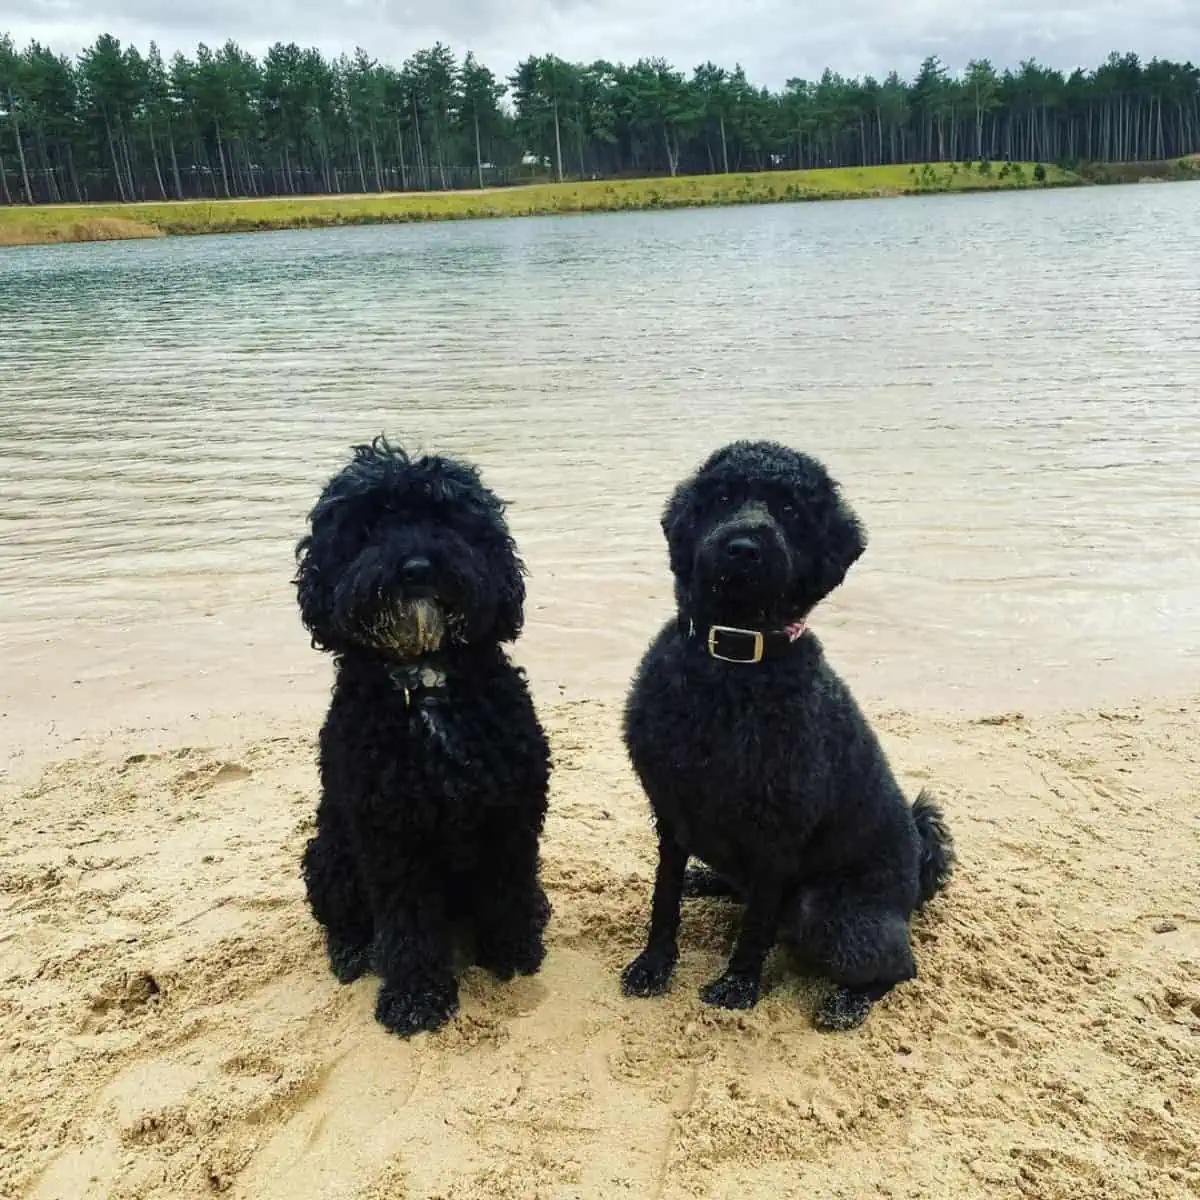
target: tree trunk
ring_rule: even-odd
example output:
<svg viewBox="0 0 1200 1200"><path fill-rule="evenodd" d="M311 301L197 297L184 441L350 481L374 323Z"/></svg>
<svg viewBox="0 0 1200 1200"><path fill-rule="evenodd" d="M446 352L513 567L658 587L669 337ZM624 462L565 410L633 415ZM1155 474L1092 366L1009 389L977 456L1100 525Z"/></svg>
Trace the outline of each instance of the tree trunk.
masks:
<svg viewBox="0 0 1200 1200"><path fill-rule="evenodd" d="M289 144L285 137L283 141L285 177L287 189L292 195L296 194L296 188L293 168L291 158Z"/></svg>
<svg viewBox="0 0 1200 1200"><path fill-rule="evenodd" d="M729 166L725 121L725 117L722 112L719 116L722 155L723 173L729 174Z"/></svg>
<svg viewBox="0 0 1200 1200"><path fill-rule="evenodd" d="M479 188L482 190L484 186L481 147L478 113L476 109L473 113L477 174Z"/></svg>
<svg viewBox="0 0 1200 1200"><path fill-rule="evenodd" d="M338 189L338 185L334 174L327 140L322 122L318 119L317 128L317 147L320 157L321 174L324 191L330 195Z"/></svg>
<svg viewBox="0 0 1200 1200"><path fill-rule="evenodd" d="M0 159L0 197L2 197L4 205L12 205L12 198L7 179L7 174L1 157Z"/></svg>
<svg viewBox="0 0 1200 1200"><path fill-rule="evenodd" d="M448 191L443 150L439 126L435 111L433 115L434 147L439 173L440 187L442 191Z"/></svg>
<svg viewBox="0 0 1200 1200"><path fill-rule="evenodd" d="M123 202L127 200L124 180L117 152L116 144L106 107L102 109L106 130L106 134L113 166L116 185L119 199Z"/></svg>
<svg viewBox="0 0 1200 1200"><path fill-rule="evenodd" d="M138 200L140 192L135 179L129 145L129 136L119 115L117 121L118 144L121 150L121 158L124 164L128 193L131 200Z"/></svg>
<svg viewBox="0 0 1200 1200"><path fill-rule="evenodd" d="M564 178L563 169L560 126L558 103L556 98L553 108L556 148L557 177L560 184Z"/></svg>
<svg viewBox="0 0 1200 1200"><path fill-rule="evenodd" d="M239 163L239 171L245 193L251 196L257 196L260 190L257 183L257 177L246 142L242 139L237 146L238 153L236 159Z"/></svg>
<svg viewBox="0 0 1200 1200"><path fill-rule="evenodd" d="M14 95L10 87L8 94L9 100L9 111L18 157L19 166L26 203L30 205L34 202L17 114Z"/></svg>
<svg viewBox="0 0 1200 1200"><path fill-rule="evenodd" d="M167 199L167 193L164 182L152 124L149 124L148 129L153 163L156 179L161 196L164 201Z"/></svg>
<svg viewBox="0 0 1200 1200"><path fill-rule="evenodd" d="M396 119L396 126L401 177L401 191L409 191L408 187L407 168L404 156L403 135L402 130L398 116Z"/></svg>
<svg viewBox="0 0 1200 1200"><path fill-rule="evenodd" d="M429 190L431 183L427 160L424 151L423 142L421 137L419 113L414 95L412 99L412 108L414 119L414 133L416 145L417 170L424 189Z"/></svg>
<svg viewBox="0 0 1200 1200"><path fill-rule="evenodd" d="M366 194L367 188L364 161L361 151L361 138L356 134L354 134L354 145L357 169L359 178L361 192Z"/></svg>
<svg viewBox="0 0 1200 1200"><path fill-rule="evenodd" d="M377 131L373 120L370 127L370 139L374 174L377 193L384 190L382 178L382 173Z"/></svg>
<svg viewBox="0 0 1200 1200"><path fill-rule="evenodd" d="M224 152L224 145L219 121L215 122L216 141L223 189L225 198L230 198L230 192L228 174Z"/></svg>
<svg viewBox="0 0 1200 1200"><path fill-rule="evenodd" d="M65 143L66 160L68 177L70 181L75 201L82 204L82 195L77 172L75 167L72 147L69 141Z"/></svg>
<svg viewBox="0 0 1200 1200"><path fill-rule="evenodd" d="M44 136L39 127L35 131L35 140L48 188L51 203L60 203L62 199L62 194L59 184L56 163L52 161Z"/></svg>
<svg viewBox="0 0 1200 1200"><path fill-rule="evenodd" d="M673 149L670 134L670 129L664 124L663 129L664 144L666 152L670 176L675 177L677 173L679 152L677 142Z"/></svg>
<svg viewBox="0 0 1200 1200"><path fill-rule="evenodd" d="M168 136L172 175L176 198L178 200L183 200L184 196L173 132L168 122Z"/></svg>

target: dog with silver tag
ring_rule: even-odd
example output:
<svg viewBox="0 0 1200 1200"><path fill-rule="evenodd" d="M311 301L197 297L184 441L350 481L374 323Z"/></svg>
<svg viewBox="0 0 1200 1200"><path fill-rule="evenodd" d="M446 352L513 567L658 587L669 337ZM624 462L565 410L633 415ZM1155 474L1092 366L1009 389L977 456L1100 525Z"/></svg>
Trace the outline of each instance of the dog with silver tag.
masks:
<svg viewBox="0 0 1200 1200"><path fill-rule="evenodd" d="M372 969L381 976L375 1016L391 1032L404 1036L441 1027L457 1011L456 959L476 962L504 981L540 969L550 908L539 879L539 844L547 805L550 753L523 674L504 651L522 632L525 593L523 569L505 520L504 505L470 465L442 456L412 457L382 438L355 448L352 460L329 481L309 517L310 532L298 543L296 585L301 618L316 647L334 655L334 694L318 740L321 789L314 835L303 854L303 871L309 903L323 931L329 963L337 979L347 984Z"/></svg>
<svg viewBox="0 0 1200 1200"><path fill-rule="evenodd" d="M678 957L677 939L683 896L726 896L743 905L740 929L724 972L700 991L705 1003L732 1009L750 1008L758 999L764 962L776 943L787 944L806 971L833 985L815 1014L818 1029L845 1030L860 1025L875 1002L917 973L910 941L910 920L950 879L955 852L939 808L925 791L909 805L869 724L807 624L812 610L838 586L866 548L865 529L820 462L777 443L741 441L721 448L673 492L662 519L678 610L650 646L636 674L624 713L625 746L654 811L658 859L646 948L623 972L624 993L645 998L667 991Z"/></svg>

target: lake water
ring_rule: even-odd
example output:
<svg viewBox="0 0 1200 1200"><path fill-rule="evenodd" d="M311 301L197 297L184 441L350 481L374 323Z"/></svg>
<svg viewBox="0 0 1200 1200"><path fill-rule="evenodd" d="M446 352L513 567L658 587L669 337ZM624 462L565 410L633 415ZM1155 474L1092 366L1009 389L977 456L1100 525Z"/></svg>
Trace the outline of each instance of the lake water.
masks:
<svg viewBox="0 0 1200 1200"><path fill-rule="evenodd" d="M289 579L305 512L350 445L383 430L413 447L468 454L511 505L512 525L531 571L527 633L518 647L541 696L617 696L671 600L658 515L670 487L715 446L737 436L772 436L825 458L867 521L872 546L815 621L840 669L870 703L951 710L1085 705L1197 691L1200 643L1200 185L1179 185L380 228L35 248L0 252L0 701L9 740L105 722L153 722L223 710L255 715L320 707L329 672L300 629Z"/></svg>

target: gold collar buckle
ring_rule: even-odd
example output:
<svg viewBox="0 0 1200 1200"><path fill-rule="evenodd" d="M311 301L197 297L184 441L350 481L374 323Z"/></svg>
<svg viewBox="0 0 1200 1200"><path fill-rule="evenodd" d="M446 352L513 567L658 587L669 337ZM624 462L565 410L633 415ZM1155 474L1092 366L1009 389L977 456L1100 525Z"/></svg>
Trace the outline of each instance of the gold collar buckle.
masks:
<svg viewBox="0 0 1200 1200"><path fill-rule="evenodd" d="M765 646L763 631L716 625L709 627L707 642L707 648L711 658L726 662L744 664L756 664L762 660ZM718 634L729 634L753 639L753 656L748 658L744 657L734 657L718 652L716 645Z"/></svg>

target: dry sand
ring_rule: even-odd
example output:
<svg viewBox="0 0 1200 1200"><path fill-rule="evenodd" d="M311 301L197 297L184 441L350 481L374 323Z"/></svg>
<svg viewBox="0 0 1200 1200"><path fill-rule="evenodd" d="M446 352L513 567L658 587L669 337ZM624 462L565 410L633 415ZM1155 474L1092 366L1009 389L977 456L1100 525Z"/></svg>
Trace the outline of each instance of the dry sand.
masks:
<svg viewBox="0 0 1200 1200"><path fill-rule="evenodd" d="M815 989L772 960L769 994L747 1015L702 1007L696 988L717 972L732 935L732 908L715 901L689 902L676 987L664 1001L625 1001L617 972L637 948L647 912L653 853L645 805L621 755L613 704L581 702L545 708L557 763L543 870L555 909L546 966L538 977L502 986L475 969L464 978L462 1012L445 1032L403 1043L372 1021L373 979L342 989L327 973L296 869L314 805L313 727L279 725L271 738L116 755L114 744L50 767L36 786L4 791L6 837L0 850L0 1040L6 1066L0 1132L0 1195L43 1198L236 1196L284 1200L351 1198L842 1197L1182 1198L1200 1196L1200 755L1196 703L1029 720L1015 714L980 720L875 713L905 786L934 785L947 804L963 857L957 882L914 926L921 978L890 996L859 1032L827 1038L810 1028Z"/></svg>

